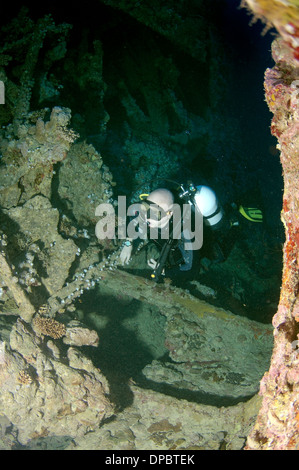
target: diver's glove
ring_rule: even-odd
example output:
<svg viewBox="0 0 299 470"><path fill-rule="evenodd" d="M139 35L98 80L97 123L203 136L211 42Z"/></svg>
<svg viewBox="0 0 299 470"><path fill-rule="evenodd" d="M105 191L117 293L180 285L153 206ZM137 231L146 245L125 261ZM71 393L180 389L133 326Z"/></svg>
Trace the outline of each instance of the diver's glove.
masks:
<svg viewBox="0 0 299 470"><path fill-rule="evenodd" d="M127 264L130 262L132 251L132 244L128 245L125 244L122 249L121 253L120 254L120 261L122 265Z"/></svg>
<svg viewBox="0 0 299 470"><path fill-rule="evenodd" d="M152 258L147 261L148 266L154 270L155 269L156 269L158 262Z"/></svg>
<svg viewBox="0 0 299 470"><path fill-rule="evenodd" d="M164 265L157 279L156 273L157 275L156 270L157 270L159 266L159 262L157 261L152 258L147 261L148 266L153 269L154 272L151 275L152 278L158 280L159 280L160 275L165 275L165 270Z"/></svg>

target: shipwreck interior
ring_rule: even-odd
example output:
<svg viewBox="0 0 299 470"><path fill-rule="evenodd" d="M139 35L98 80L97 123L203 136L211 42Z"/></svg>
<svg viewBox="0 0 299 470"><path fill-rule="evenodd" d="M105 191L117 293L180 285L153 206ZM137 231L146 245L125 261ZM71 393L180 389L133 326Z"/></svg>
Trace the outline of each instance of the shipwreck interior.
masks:
<svg viewBox="0 0 299 470"><path fill-rule="evenodd" d="M20 307L15 296L24 295L32 307L23 318L29 325L33 315L55 318L67 328L75 322L97 333L99 342L79 344L80 350L106 378L109 388L107 393L116 413L122 412L134 404L134 386L197 404L228 407L247 401L257 393L260 379L269 366L272 350L272 318L277 310L281 288L284 229L281 219L283 181L277 141L270 133L271 114L265 102L263 84L265 69L273 66L271 44L277 33L259 21L253 22L251 15L234 0L145 2L87 1L71 5L56 1L12 3L1 16L0 41L0 78L5 84L5 104L0 106L0 233L8 271L7 277L0 277L0 339L9 344L9 335L16 322ZM118 262L122 240L97 240L95 207L104 202L117 206L118 196L126 196L128 204L138 201L139 195L163 186L173 191L190 181L213 188L225 214L236 220L227 237L204 228L202 248L194 252L192 269L188 272L168 271L159 284L151 280L151 272L141 249L131 264L120 266ZM53 340L60 351L59 356L53 345L48 347L56 362L67 355L68 345L57 335ZM47 439L40 430L27 435L25 429L15 448L24 448L35 439ZM21 348L20 353L28 362L29 386L38 382L34 362ZM263 220L249 220L240 213L239 207L258 208ZM10 275L15 277L22 294L10 290L7 279ZM214 248L225 237L225 245L220 261L215 255ZM12 411L9 420L17 427ZM71 440L66 436L64 448Z"/></svg>

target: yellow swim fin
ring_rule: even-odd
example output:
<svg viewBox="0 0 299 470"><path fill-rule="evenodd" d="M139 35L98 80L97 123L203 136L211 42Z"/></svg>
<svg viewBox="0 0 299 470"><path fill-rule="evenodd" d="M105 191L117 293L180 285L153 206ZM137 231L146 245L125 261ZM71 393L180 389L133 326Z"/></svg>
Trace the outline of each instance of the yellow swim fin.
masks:
<svg viewBox="0 0 299 470"><path fill-rule="evenodd" d="M261 210L257 208L251 208L246 207L246 208L241 205L239 208L239 210L240 214L246 218L248 220L252 222L263 222L263 215Z"/></svg>

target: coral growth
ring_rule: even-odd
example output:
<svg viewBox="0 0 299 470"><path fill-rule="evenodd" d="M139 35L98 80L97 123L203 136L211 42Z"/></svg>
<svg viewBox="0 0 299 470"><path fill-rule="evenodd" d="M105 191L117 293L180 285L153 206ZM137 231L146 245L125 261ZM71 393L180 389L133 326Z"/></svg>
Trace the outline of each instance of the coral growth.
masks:
<svg viewBox="0 0 299 470"><path fill-rule="evenodd" d="M11 222L10 224L4 223L2 225L8 236L8 241L6 249L10 257L10 261L16 264L17 280L27 291L34 294L34 290L39 288L39 284L45 287L49 295L63 286L71 265L76 258L77 246L71 239L65 239L58 233L59 213L57 209L53 208L49 200L41 195L37 195L21 206L14 207L8 210L3 211ZM26 238L26 245L18 242L22 237ZM44 303L46 299L45 298L38 300L38 305ZM19 230L14 230L14 223L18 226ZM40 268L36 271L36 267Z"/></svg>
<svg viewBox="0 0 299 470"><path fill-rule="evenodd" d="M0 262L1 274L0 279L2 286L4 286L9 290L10 294L14 299L16 304L20 311L21 317L27 320L27 321L31 319L34 313L34 307L28 299L22 288L18 285L18 281L11 268L5 256L4 252L0 252Z"/></svg>
<svg viewBox="0 0 299 470"><path fill-rule="evenodd" d="M6 106L1 109L0 120L7 121L8 115L13 121L13 128L16 133L24 117L26 118L30 108L30 103L33 87L36 83L35 76L36 69L40 54L46 37L50 42L50 46L47 53L44 57L44 62L43 66L44 70L42 75L44 82L48 80L49 69L54 62L63 58L66 51L65 44L66 37L71 26L66 23L56 25L51 15L46 15L35 22L28 16L28 12L26 8L22 8L16 18L15 18L1 30L3 46L0 49L0 75L6 86L7 94ZM6 75L4 67L9 65L15 71Z"/></svg>
<svg viewBox="0 0 299 470"><path fill-rule="evenodd" d="M21 370L17 378L17 381L21 384L25 385L29 385L32 381L32 379L30 375L25 370Z"/></svg>
<svg viewBox="0 0 299 470"><path fill-rule="evenodd" d="M77 138L77 134L71 129L68 126L71 116L70 110L66 108L54 107L47 121L42 118L42 112L29 115L25 122L19 125L17 131L17 135L14 139L12 125L8 125L2 133L0 140L0 149L3 156L1 160L0 175L0 202L2 207L9 208L17 204L23 203L34 195L41 193L48 197L51 197L51 183L53 175L53 165L56 163L65 159L72 143Z"/></svg>
<svg viewBox="0 0 299 470"><path fill-rule="evenodd" d="M39 316L36 317L35 317L32 323L35 332L39 335L43 335L52 337L54 339L58 339L66 335L66 326L52 318L47 318Z"/></svg>
<svg viewBox="0 0 299 470"><path fill-rule="evenodd" d="M107 166L103 164L103 160L101 155L92 145L85 142L78 142L73 145L69 151L68 158L63 161L59 173L59 182L58 193L64 206L66 211L71 210L79 226L90 226L94 227L97 221L95 214L95 210L98 205L104 202L112 202L113 190L114 183L112 175Z"/></svg>
<svg viewBox="0 0 299 470"><path fill-rule="evenodd" d="M267 28L275 27L286 44L295 60L299 62L299 25L298 4L298 0L242 0L241 5L249 8L249 11L254 14L254 20L260 19L267 24Z"/></svg>

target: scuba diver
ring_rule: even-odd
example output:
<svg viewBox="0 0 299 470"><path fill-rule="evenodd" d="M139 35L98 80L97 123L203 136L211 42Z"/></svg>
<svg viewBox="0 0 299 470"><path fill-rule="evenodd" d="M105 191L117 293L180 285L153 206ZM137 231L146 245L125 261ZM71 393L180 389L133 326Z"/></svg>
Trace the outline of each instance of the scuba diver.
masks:
<svg viewBox="0 0 299 470"><path fill-rule="evenodd" d="M211 248L212 253L210 256L215 263L225 261L231 248L229 243L231 228L240 225L236 213L236 207L232 207L229 211L225 212L219 203L215 193L210 187L203 185L195 186L191 183L184 187L181 183L178 187L177 205L175 195L167 188L159 188L148 194L140 195L141 202L140 207L132 221L137 236L126 238L120 256L120 261L122 265L130 264L134 248L136 252L147 249L146 255L147 265L152 269L151 278L159 282L166 271L173 272L174 270L182 272L190 271L193 265L194 251L201 248L203 240L202 232L208 233L204 240ZM238 212L251 221L262 222L262 213L257 209L245 208L241 205ZM183 207L183 215L187 214L186 208L190 208L188 224L185 224L186 220L181 218L181 209L177 218L177 207ZM201 233L201 243L194 243L196 231ZM192 231L192 221L195 226L195 231ZM200 227L196 220L201 220Z"/></svg>

